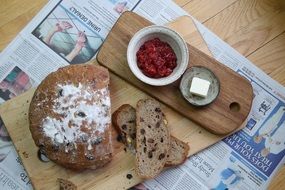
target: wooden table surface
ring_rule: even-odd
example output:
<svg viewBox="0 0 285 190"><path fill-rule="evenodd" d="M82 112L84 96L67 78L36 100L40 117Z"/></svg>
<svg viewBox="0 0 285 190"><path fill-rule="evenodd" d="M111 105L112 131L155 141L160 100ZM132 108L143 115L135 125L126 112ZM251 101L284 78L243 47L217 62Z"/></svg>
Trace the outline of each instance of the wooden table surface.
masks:
<svg viewBox="0 0 285 190"><path fill-rule="evenodd" d="M195 17L202 23L255 64L273 78L284 86L285 82L285 1L283 0L174 0L178 5ZM47 0L0 0L0 51L2 51L5 47L23 28L31 19L47 2ZM269 189L285 189L285 166L278 173L270 185Z"/></svg>

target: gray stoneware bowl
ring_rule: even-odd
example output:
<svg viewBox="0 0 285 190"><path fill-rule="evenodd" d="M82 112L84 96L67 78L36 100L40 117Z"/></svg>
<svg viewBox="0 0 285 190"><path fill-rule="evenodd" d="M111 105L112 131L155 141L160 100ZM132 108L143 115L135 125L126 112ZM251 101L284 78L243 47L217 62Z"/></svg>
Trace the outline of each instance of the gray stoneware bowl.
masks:
<svg viewBox="0 0 285 190"><path fill-rule="evenodd" d="M188 68L184 74L180 83L180 90L184 98L191 104L195 106L205 106L211 103L218 97L220 90L220 83L218 79L212 71L205 67L199 66L194 66L189 68ZM193 77L198 77L202 79L207 80L211 83L209 88L207 97L204 98L191 94L189 90L190 88Z"/></svg>

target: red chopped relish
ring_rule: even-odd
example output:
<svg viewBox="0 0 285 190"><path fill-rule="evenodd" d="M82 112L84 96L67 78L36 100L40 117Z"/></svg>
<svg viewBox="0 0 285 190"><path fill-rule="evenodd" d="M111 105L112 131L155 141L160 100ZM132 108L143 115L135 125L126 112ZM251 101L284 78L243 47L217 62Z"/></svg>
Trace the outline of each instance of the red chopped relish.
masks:
<svg viewBox="0 0 285 190"><path fill-rule="evenodd" d="M173 49L172 49L170 45L166 42L161 41L159 38L155 38L145 42L140 48L136 54L138 66L145 75L152 78L160 78L169 76L177 65L177 59Z"/></svg>

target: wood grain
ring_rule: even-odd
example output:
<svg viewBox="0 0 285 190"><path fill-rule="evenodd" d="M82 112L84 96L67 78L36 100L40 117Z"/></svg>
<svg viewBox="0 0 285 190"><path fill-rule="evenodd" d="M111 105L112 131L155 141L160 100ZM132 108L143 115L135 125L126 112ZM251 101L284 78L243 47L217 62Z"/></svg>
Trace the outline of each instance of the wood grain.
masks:
<svg viewBox="0 0 285 190"><path fill-rule="evenodd" d="M199 108L192 106L185 101L180 92L178 87L179 81L174 84L161 87L155 87L145 84L136 78L129 69L126 58L127 47L130 40L135 33L142 28L151 24L150 22L136 14L131 12L125 12L119 19L108 35L97 56L97 60L113 72L154 97L168 105L186 117L191 119L215 134L227 134L238 128L246 118L250 110L253 96L252 88L249 82L242 77L210 57L189 44L188 45L190 56L189 66L203 66L208 68L213 71L220 81L220 93L217 99L211 104L203 108ZM240 104L240 110L236 113L230 109L230 105L234 102ZM188 19L185 17L181 19Z"/></svg>
<svg viewBox="0 0 285 190"><path fill-rule="evenodd" d="M33 3L32 4L30 0L22 0L20 4L19 1L15 0L1 0L1 9L0 16L1 18L0 27L2 27L2 24L6 23L11 22L16 18L22 17L25 13L30 11L32 9L36 9L37 10L45 4L46 4L47 1L46 0L36 1ZM13 12L13 14L8 14L11 12ZM32 17L32 14L28 14L31 15ZM37 12L38 11L34 12L37 13Z"/></svg>
<svg viewBox="0 0 285 190"><path fill-rule="evenodd" d="M192 0L174 0L175 3L181 7L185 6L185 5L191 1Z"/></svg>
<svg viewBox="0 0 285 190"><path fill-rule="evenodd" d="M283 0L278 0L274 1L270 0L249 0L241 0L234 3L226 9L205 23L206 26L232 46L242 54L246 56L253 52L277 36L285 30L285 6Z"/></svg>
<svg viewBox="0 0 285 190"><path fill-rule="evenodd" d="M204 22L211 18L220 12L225 9L232 4L238 0L193 0L191 1L190 1L182 7L189 13L189 14L193 16L198 20L203 23Z"/></svg>
<svg viewBox="0 0 285 190"><path fill-rule="evenodd" d="M210 56L212 56L212 55L202 37L200 33L196 28L197 27L190 27L195 25L194 24L192 20L192 19L187 16L183 16L173 22L167 24L168 27L173 28L179 28L179 29L178 33L182 36L187 43L190 44L204 53ZM188 27L179 27L181 26L190 26Z"/></svg>
<svg viewBox="0 0 285 190"><path fill-rule="evenodd" d="M48 0L41 0L33 2L29 0L22 1L20 2L16 0L11 1L1 2L0 15L1 19L0 20L0 36L2 36L0 42L0 50L4 49L4 48L26 25L37 13L45 4Z"/></svg>
<svg viewBox="0 0 285 190"><path fill-rule="evenodd" d="M284 70L285 72L285 66L284 62L285 58L285 32L283 32L283 33L259 49L247 57L250 60L269 75L274 79L276 80L284 86L285 84L285 75Z"/></svg>
<svg viewBox="0 0 285 190"><path fill-rule="evenodd" d="M285 185L284 184L285 168L284 165L282 168L273 179L268 188L268 190L279 190L284 189Z"/></svg>

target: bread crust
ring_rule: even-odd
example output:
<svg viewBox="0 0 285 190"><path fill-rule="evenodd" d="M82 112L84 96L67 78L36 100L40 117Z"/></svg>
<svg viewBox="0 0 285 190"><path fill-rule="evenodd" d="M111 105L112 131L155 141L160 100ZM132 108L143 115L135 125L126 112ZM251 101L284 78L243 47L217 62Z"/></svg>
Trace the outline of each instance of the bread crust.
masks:
<svg viewBox="0 0 285 190"><path fill-rule="evenodd" d="M185 162L188 156L188 155L190 148L188 144L171 135L170 138L170 143L178 143L183 146L183 150L185 151L181 152L178 153L180 154L182 153L182 158L178 163L177 160L173 161L174 160L169 160L169 159L166 161L165 166L166 167L176 166L181 164ZM175 153L171 151L170 150L169 155L171 155L171 153Z"/></svg>
<svg viewBox="0 0 285 190"><path fill-rule="evenodd" d="M118 118L121 113L125 110L128 109L133 109L131 108L135 109L130 105L128 104L124 104L120 106L112 115L112 123L115 129L119 134L124 133L118 123Z"/></svg>
<svg viewBox="0 0 285 190"><path fill-rule="evenodd" d="M79 64L77 65L71 65L61 68L47 76L36 89L29 108L29 116L30 130L35 143L46 155L49 159L64 167L76 170L91 169L95 169L103 166L111 161L113 151L111 137L111 127L110 96L108 85L109 85L109 75L108 70L102 67L88 64ZM99 109L97 113L99 119L94 118L95 110L92 113L93 108ZM85 111L89 109L89 113Z"/></svg>

